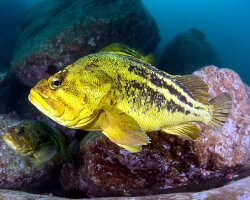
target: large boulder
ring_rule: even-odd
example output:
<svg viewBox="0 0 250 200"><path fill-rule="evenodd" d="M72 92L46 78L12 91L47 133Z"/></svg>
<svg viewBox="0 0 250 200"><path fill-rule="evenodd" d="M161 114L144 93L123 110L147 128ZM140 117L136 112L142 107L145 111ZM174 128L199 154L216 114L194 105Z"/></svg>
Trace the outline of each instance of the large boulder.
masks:
<svg viewBox="0 0 250 200"><path fill-rule="evenodd" d="M88 195L89 196L128 196L147 195L171 192L197 191L219 186L224 184L230 180L239 178L250 174L250 162L249 164L250 143L249 139L250 135L250 94L248 89L242 82L238 75L231 70L225 69L219 69L213 66L209 66L194 73L208 83L211 99L223 92L229 92L233 100L233 108L228 120L221 130L217 131L205 125L198 124L201 131L201 137L195 141L188 141L175 136L154 132L149 134L152 142L148 145L143 147L142 151L138 153L132 153L120 148L101 133L91 133L82 140L80 147L80 153L72 164L64 164L61 173L61 182L66 192L69 196L76 192L80 196Z"/></svg>
<svg viewBox="0 0 250 200"><path fill-rule="evenodd" d="M238 74L229 69L222 69L212 66L201 69L201 70L194 73L206 82L209 86L209 92L211 99L223 92L229 92L232 97L233 107L229 118L220 131L212 129L204 125L200 124L200 128L203 134L199 139L195 141L195 152L200 152L196 155L199 159L201 165L206 166L207 164L214 165L216 168L225 166L232 167L246 163L249 161L250 155L250 142L249 138L250 136L250 94L249 87L245 85L242 82Z"/></svg>
<svg viewBox="0 0 250 200"><path fill-rule="evenodd" d="M205 34L197 29L190 29L190 31L181 33L176 36L173 41L172 41L166 46L159 63L159 68L166 71L171 74L188 74L192 73L196 70L204 66L213 65L220 66L220 61L215 51L211 45L205 40Z"/></svg>
<svg viewBox="0 0 250 200"><path fill-rule="evenodd" d="M22 32L19 37L12 62L12 70L25 84L32 85L41 79L46 78L50 75L61 69L66 65L87 54L97 51L109 44L115 42L125 43L131 46L142 50L146 53L154 51L159 41L159 33L155 22L144 7L141 0L129 0L125 1L121 0L107 0L103 1L91 0L57 0L53 1L47 0L32 8L23 21Z"/></svg>

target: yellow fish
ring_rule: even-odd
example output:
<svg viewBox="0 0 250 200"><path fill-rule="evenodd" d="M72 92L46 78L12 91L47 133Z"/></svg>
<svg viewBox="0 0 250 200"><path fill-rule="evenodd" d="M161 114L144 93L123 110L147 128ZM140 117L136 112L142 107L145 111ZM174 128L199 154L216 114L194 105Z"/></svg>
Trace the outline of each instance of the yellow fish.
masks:
<svg viewBox="0 0 250 200"><path fill-rule="evenodd" d="M199 137L200 133L196 125L189 122L201 122L218 129L223 125L230 113L232 104L231 97L228 93L223 93L217 97L209 101L208 87L207 84L197 77L192 75L178 76L174 76L159 70L151 65L144 56L138 54L124 45L119 49L116 44L114 49L111 45L96 54L91 54L80 59L68 66L63 70L46 79L39 81L29 94L29 100L34 105L42 112L53 120L60 124L70 128L91 131L101 131L113 142L131 152L137 152L141 150L142 145L147 145L150 141L146 133L150 131L161 131L170 134L181 136L186 139L195 139Z"/></svg>
<svg viewBox="0 0 250 200"><path fill-rule="evenodd" d="M7 144L10 147L22 156L26 156L30 158L34 164L38 165L37 166L45 164L57 158L59 160L63 159L68 160L65 144L65 140L64 137L54 132L51 128L44 124L40 122L29 120L24 120L8 128L4 133L3 139Z"/></svg>

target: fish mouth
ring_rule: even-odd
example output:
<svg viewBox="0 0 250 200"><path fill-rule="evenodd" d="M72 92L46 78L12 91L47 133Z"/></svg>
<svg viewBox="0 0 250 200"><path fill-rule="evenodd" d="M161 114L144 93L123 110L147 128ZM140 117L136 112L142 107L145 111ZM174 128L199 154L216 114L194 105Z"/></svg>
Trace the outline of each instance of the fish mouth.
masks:
<svg viewBox="0 0 250 200"><path fill-rule="evenodd" d="M80 113L72 119L71 120L67 119L63 119L66 117L62 115L65 114L67 118L67 113L65 113L65 107L59 102L54 100L49 97L49 95L42 95L42 93L35 87L36 88L32 88L28 97L29 101L40 111L44 114L49 117L56 122L62 125L69 127L71 127L78 123L78 122L80 119L78 118L80 114Z"/></svg>
<svg viewBox="0 0 250 200"><path fill-rule="evenodd" d="M51 117L51 114L54 117L61 117L63 114L65 109L64 108L60 103L48 97L44 97L40 94L37 92L32 88L28 97L29 101L39 110L46 115L50 117Z"/></svg>
<svg viewBox="0 0 250 200"><path fill-rule="evenodd" d="M5 133L5 135L3 137L4 140L9 147L20 154L24 155L28 155L32 153L32 149L21 145L18 141L14 140L14 139L11 135L10 133Z"/></svg>
<svg viewBox="0 0 250 200"><path fill-rule="evenodd" d="M20 146L17 142L13 140L12 136L8 133L4 133L6 134L3 136L4 141L8 144L9 148L10 146L13 150L18 151L20 147Z"/></svg>

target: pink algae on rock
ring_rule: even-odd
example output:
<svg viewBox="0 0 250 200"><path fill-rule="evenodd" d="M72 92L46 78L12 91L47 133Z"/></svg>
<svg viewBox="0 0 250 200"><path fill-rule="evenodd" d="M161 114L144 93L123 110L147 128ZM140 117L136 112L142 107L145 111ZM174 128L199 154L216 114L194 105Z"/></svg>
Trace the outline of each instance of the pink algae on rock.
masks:
<svg viewBox="0 0 250 200"><path fill-rule="evenodd" d="M211 99L223 92L229 92L232 98L232 108L230 116L224 126L219 131L205 125L200 125L202 136L194 142L194 154L198 156L201 164L207 166L211 162L218 167L226 166L231 167L245 163L249 160L250 146L250 96L249 87L244 85L237 73L229 69L220 69L214 66L210 66L203 68L199 71L193 73L198 76L206 82L209 86L209 92Z"/></svg>

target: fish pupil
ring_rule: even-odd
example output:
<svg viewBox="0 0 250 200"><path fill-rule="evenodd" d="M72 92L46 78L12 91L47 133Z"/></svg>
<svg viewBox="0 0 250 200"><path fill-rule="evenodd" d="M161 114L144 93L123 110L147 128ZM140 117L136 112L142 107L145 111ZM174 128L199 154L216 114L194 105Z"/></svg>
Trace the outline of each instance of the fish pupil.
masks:
<svg viewBox="0 0 250 200"><path fill-rule="evenodd" d="M51 84L53 88L57 88L61 85L61 81L59 79L55 79L51 81Z"/></svg>
<svg viewBox="0 0 250 200"><path fill-rule="evenodd" d="M22 136L24 133L24 129L22 128L16 133L20 136Z"/></svg>
<svg viewBox="0 0 250 200"><path fill-rule="evenodd" d="M57 81L54 81L53 85L56 86L60 86L60 84L59 80L55 80Z"/></svg>

